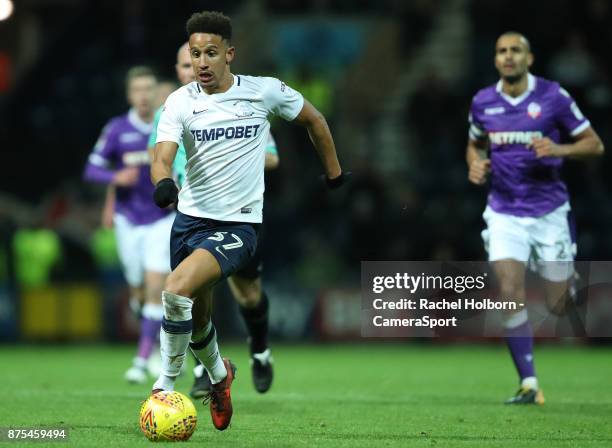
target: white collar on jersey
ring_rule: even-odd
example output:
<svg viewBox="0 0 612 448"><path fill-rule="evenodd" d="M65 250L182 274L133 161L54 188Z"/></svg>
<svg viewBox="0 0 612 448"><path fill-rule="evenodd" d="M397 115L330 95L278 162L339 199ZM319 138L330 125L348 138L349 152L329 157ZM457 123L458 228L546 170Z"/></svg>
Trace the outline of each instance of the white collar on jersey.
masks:
<svg viewBox="0 0 612 448"><path fill-rule="evenodd" d="M147 134L151 134L153 127L153 122L148 123L142 120L138 115L135 109L131 108L128 112L128 120L136 129L142 133Z"/></svg>
<svg viewBox="0 0 612 448"><path fill-rule="evenodd" d="M195 82L196 88L199 94L202 94L207 97L212 97L213 95L218 98L219 97L229 93L229 92L233 91L233 89L241 84L241 80L240 75L232 74L233 80L233 82L231 86L224 92L211 94L207 94L201 86L197 80L193 82Z"/></svg>
<svg viewBox="0 0 612 448"><path fill-rule="evenodd" d="M513 97L507 94L502 91L503 84L501 78L498 82L496 86L496 90L500 95L504 99L508 102L513 106L517 106L519 104L529 96L532 91L536 89L536 78L531 73L527 73L527 79L528 83L527 90L517 97Z"/></svg>

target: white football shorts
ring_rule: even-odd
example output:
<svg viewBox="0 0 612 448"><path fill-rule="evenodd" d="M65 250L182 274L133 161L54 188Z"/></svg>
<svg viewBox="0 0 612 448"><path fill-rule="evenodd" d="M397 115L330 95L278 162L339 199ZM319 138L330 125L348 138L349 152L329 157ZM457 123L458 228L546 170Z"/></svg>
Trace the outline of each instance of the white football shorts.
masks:
<svg viewBox="0 0 612 448"><path fill-rule="evenodd" d="M145 271L164 273L170 273L170 232L176 214L172 213L167 216L153 223L144 225L134 225L127 218L120 214L114 214L114 225L119 257L122 264L126 280L131 287L143 286Z"/></svg>
<svg viewBox="0 0 612 448"><path fill-rule="evenodd" d="M573 275L574 271L573 261L576 254L576 245L572 242L568 219L570 206L567 202L556 209L540 217L521 217L500 213L487 206L483 214L487 227L481 234L489 257L489 261L495 261L505 259L512 259L525 263L532 270L539 273L543 278L552 281L564 281Z"/></svg>

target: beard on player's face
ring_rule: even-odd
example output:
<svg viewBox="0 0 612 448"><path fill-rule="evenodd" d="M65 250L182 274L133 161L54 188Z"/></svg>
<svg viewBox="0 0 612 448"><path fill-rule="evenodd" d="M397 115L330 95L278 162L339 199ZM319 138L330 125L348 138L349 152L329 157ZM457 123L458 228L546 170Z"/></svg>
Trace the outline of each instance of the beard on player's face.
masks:
<svg viewBox="0 0 612 448"><path fill-rule="evenodd" d="M526 66L524 67L517 67L512 70L506 71L504 74L504 71L500 71L501 78L505 81L510 84L515 84L521 81L527 75L528 71L528 67Z"/></svg>
<svg viewBox="0 0 612 448"><path fill-rule="evenodd" d="M497 69L501 78L506 82L510 84L514 84L519 82L524 79L527 74L529 70L529 65L528 61L524 59L520 60L513 59L511 60L498 61Z"/></svg>
<svg viewBox="0 0 612 448"><path fill-rule="evenodd" d="M525 73L516 73L514 74L502 76L503 80L507 82L509 84L515 84L522 80L525 75Z"/></svg>

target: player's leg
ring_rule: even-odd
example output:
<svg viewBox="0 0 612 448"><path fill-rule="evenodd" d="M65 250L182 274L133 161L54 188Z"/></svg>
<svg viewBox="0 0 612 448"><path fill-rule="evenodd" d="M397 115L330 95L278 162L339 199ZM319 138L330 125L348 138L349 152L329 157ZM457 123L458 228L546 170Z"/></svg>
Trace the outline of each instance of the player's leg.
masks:
<svg viewBox="0 0 612 448"><path fill-rule="evenodd" d="M127 382L140 384L145 382L147 377L146 369L147 369L147 357L141 357L141 350L140 343L143 331L143 322L147 322L143 315L143 309L144 307L146 294L144 285L129 286L130 295L129 302L130 308L139 319L140 323L139 345L136 357L132 360L132 366L125 372L124 377Z"/></svg>
<svg viewBox="0 0 612 448"><path fill-rule="evenodd" d="M220 355L217 342L216 330L211 319L212 313L213 291L212 287L203 287L197 293L197 300L195 300L193 310L193 331L191 339L190 347L193 353L196 357L203 365L212 384L218 383L224 379L227 373Z"/></svg>
<svg viewBox="0 0 612 448"><path fill-rule="evenodd" d="M162 367L160 376L153 386L153 389L174 390L174 383L180 372L193 331L197 332L202 329L193 325L193 305L196 298L195 293L205 286L211 287L221 276L221 268L215 258L207 249L196 249L190 255L183 259L167 278L162 296L164 314L160 336L160 344L162 359ZM201 326L202 316L200 312L197 316L197 321Z"/></svg>
<svg viewBox="0 0 612 448"><path fill-rule="evenodd" d="M194 301L194 306L192 312L194 319L202 320L200 324L194 323L194 327L202 328L206 328L209 322L212 328L207 328L203 335L199 335L195 330L192 334L192 341L190 345L190 351L196 364L194 368L194 382L191 389L190 394L193 398L199 399L204 398L209 394L212 388L211 380L207 369L198 356L192 346L195 343L199 343L204 338L208 337L209 332L214 331L214 343L216 348L216 331L212 325L211 319L212 313L212 289L204 287L195 294L199 298Z"/></svg>
<svg viewBox="0 0 612 448"><path fill-rule="evenodd" d="M569 204L565 204L538 220L537 229L532 238L537 242L536 247L538 258L538 271L543 281L547 307L551 313L557 316L563 316L567 315L576 336L585 334L584 324L578 313L576 306L576 291L572 290L576 279L575 275L574 260L576 253L576 247L569 216Z"/></svg>
<svg viewBox="0 0 612 448"><path fill-rule="evenodd" d="M260 268L249 269L251 264L260 264L255 256L246 268L238 272L228 279L229 288L237 302L248 332L248 340L251 359L252 376L255 389L262 394L270 389L273 379L273 360L268 342L269 301L266 293L262 290L261 279L259 275Z"/></svg>
<svg viewBox="0 0 612 448"><path fill-rule="evenodd" d="M544 278L542 280L544 288L547 307L551 313L558 316L562 316L566 314L569 304L570 297L569 294L570 279L555 281Z"/></svg>
<svg viewBox="0 0 612 448"><path fill-rule="evenodd" d="M190 346L192 352L205 368L205 375L211 383L204 402L210 401L211 418L215 427L220 430L224 430L229 425L233 412L230 389L236 372L236 367L227 359L221 357L217 341L216 329L211 319L212 313L213 287L206 285L197 292L197 298L194 302L193 313L193 331Z"/></svg>
<svg viewBox="0 0 612 448"><path fill-rule="evenodd" d="M528 226L526 220L495 212L488 207L483 216L487 224L487 228L483 233L483 237L495 275L499 284L501 299L513 299L524 305L526 296L525 289L525 281L526 265L529 259L531 249L529 241ZM519 377L520 387L516 395L506 402L510 404L543 402L542 394L538 386L533 357L533 335L526 308L522 306L517 311L504 313L502 317L505 339Z"/></svg>
<svg viewBox="0 0 612 448"><path fill-rule="evenodd" d="M132 367L126 372L125 377L129 382L138 383L142 383L146 380L149 367L149 360L156 347L161 326L161 321L163 314L163 309L159 299L166 275L165 273L151 272L145 272L144 276L145 280L145 302L142 308L140 322L140 331L136 358L134 358ZM159 373L153 371L152 374L155 375Z"/></svg>
<svg viewBox="0 0 612 448"><path fill-rule="evenodd" d="M210 379L206 370L204 366L194 353L190 350L195 366L193 370L194 380L193 384L189 393L192 398L196 399L200 399L205 397L210 391L212 385Z"/></svg>
<svg viewBox="0 0 612 448"><path fill-rule="evenodd" d="M163 313L163 307L161 301L161 295L168 272L145 271L146 301L143 307L141 325L141 331L139 343L139 356L147 360L147 368L150 374L155 377L159 375L161 361L158 348L159 344L159 338Z"/></svg>
<svg viewBox="0 0 612 448"><path fill-rule="evenodd" d="M171 237L171 264L174 270L168 277L163 295L164 311L160 341L162 356L162 372L153 389L171 390L184 360L186 350L193 335L192 350L203 362L209 373L213 385L209 395L212 420L217 429L222 430L229 425L232 414L230 390L235 369L228 359L221 359L216 341L216 331L210 320L212 288L217 281L232 274L245 264L255 251L256 243L256 231L252 224L226 223L187 216L179 212L173 225ZM194 308L194 299L198 305Z"/></svg>
<svg viewBox="0 0 612 448"><path fill-rule="evenodd" d="M161 300L161 295L167 275L170 271L170 261L169 242L174 214L170 214L150 224L139 226L143 233L142 256L144 269L145 289L145 303L142 309L141 330L140 334L137 358L140 364L145 366L153 376L158 376L160 369L160 358L156 348L158 343L163 313L163 308Z"/></svg>
<svg viewBox="0 0 612 448"><path fill-rule="evenodd" d="M177 215L173 213L159 220L151 226L146 236L144 245L146 254L144 258L146 273L145 273L147 289L147 306L155 317L159 316L158 322L143 322L141 334L152 334L156 327L154 341L159 342L159 338L163 313L163 307L161 298L166 278L170 270L170 237L174 220ZM210 387L210 382L203 366L193 354L196 365L194 372L198 371L200 375L196 375L197 393L191 395L195 398L202 398L208 391ZM149 358L148 367L149 373L155 377L159 377L161 358L159 353Z"/></svg>
<svg viewBox="0 0 612 448"><path fill-rule="evenodd" d="M146 294L144 285L141 285L135 286L129 286L129 299L128 303L131 310L139 319L142 317L142 307L144 306Z"/></svg>
<svg viewBox="0 0 612 448"><path fill-rule="evenodd" d="M504 313L503 320L505 339L520 380L520 387L516 395L505 402L508 404L543 404L544 400L542 392L539 387L534 364L533 348L534 342L533 333L525 306L525 274L526 267L524 263L516 260L507 259L493 262L495 272L500 284L500 297L515 299L520 305L519 310Z"/></svg>
<svg viewBox="0 0 612 448"><path fill-rule="evenodd" d="M533 333L529 323L527 310L524 306L526 297L525 290L525 275L526 267L524 263L516 260L506 259L493 262L494 270L500 286L500 296L505 299L510 298L515 300L520 305L518 311L509 311L504 313L502 321L504 327L505 339L520 380L520 388L517 394L506 402L509 404L518 404L534 402L539 391L537 379L535 371L533 355Z"/></svg>
<svg viewBox="0 0 612 448"><path fill-rule="evenodd" d="M142 309L145 302L146 292L144 274L144 255L143 251L144 243L144 235L142 226L134 226L122 215L116 214L114 220L115 233L117 242L118 255L122 266L125 278L129 286L130 292L130 307L140 316L142 328ZM135 383L143 383L147 379L146 370L146 360L137 355L133 360L132 365L125 373L124 377L128 382Z"/></svg>

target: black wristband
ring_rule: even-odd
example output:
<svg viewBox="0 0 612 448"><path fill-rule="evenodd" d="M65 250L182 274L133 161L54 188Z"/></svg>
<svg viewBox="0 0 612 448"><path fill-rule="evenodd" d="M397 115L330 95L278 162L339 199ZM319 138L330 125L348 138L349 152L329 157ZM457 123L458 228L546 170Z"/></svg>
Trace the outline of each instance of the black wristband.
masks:
<svg viewBox="0 0 612 448"><path fill-rule="evenodd" d="M164 178L157 183L155 187L154 196L154 201L159 208L164 208L176 202L178 198L178 189L173 179L169 178Z"/></svg>
<svg viewBox="0 0 612 448"><path fill-rule="evenodd" d="M328 188L333 190L338 188L345 184L347 180L347 177L351 175L353 173L349 172L341 172L341 174L335 178L331 179L326 176L325 177L325 181Z"/></svg>

